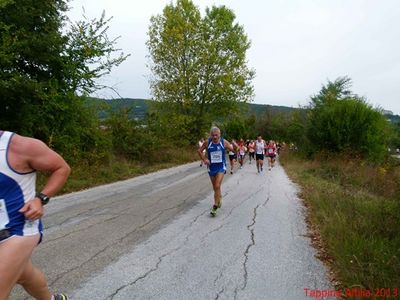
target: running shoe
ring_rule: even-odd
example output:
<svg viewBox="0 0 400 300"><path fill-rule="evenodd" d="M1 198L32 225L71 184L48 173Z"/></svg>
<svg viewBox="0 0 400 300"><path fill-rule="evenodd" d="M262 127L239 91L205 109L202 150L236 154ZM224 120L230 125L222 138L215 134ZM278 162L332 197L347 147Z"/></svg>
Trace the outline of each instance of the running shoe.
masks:
<svg viewBox="0 0 400 300"><path fill-rule="evenodd" d="M216 216L218 207L219 206L213 205L212 209L211 209L210 213L214 218Z"/></svg>
<svg viewBox="0 0 400 300"><path fill-rule="evenodd" d="M68 300L68 297L64 294L61 293L53 295L54 299L55 300Z"/></svg>
<svg viewBox="0 0 400 300"><path fill-rule="evenodd" d="M230 171L230 174L233 174L233 171Z"/></svg>

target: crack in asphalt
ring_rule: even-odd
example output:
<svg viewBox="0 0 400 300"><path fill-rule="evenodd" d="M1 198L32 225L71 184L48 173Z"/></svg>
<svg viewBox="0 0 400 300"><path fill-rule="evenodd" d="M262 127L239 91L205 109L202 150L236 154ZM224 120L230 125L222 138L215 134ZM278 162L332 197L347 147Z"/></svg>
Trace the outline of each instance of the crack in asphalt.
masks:
<svg viewBox="0 0 400 300"><path fill-rule="evenodd" d="M101 221L88 226L83 229L76 230L66 233L67 234L52 239L46 240L46 244L47 243L53 242L66 237L73 234L77 232L81 232L82 230L86 230L91 228L99 224L104 223L119 217L119 216L126 215L131 215L127 213L123 213L126 211L126 208L122 208L121 210L116 212L105 214L97 214L97 216L102 215L112 215L112 217L102 220ZM179 204L172 207L166 208L161 211L159 215L163 214L162 213L182 206L185 205L189 197L188 197L183 200L183 202ZM106 206L101 208L103 210L107 208L112 208L112 206ZM67 221L63 221L63 222L54 226L61 226L62 224L66 222ZM77 215L68 219L69 220L75 218L81 214ZM98 209L98 208L94 209L90 209L89 211L91 211ZM145 222L148 216L145 216L144 218ZM121 200L126 200L132 197L130 197ZM84 212L86 213L81 213L85 215L88 211ZM49 229L53 227L53 226L49 228Z"/></svg>
<svg viewBox="0 0 400 300"><path fill-rule="evenodd" d="M255 239L254 228L256 223L257 211L257 210L260 206L260 204L258 204L253 210L253 214L252 223L247 226L247 228L250 232L251 243L248 244L244 253L245 261L244 259L243 265L242 263L244 273L243 276L244 280L243 284L240 288L242 291L246 288L248 280L248 275L247 264L249 257L249 252L251 247L255 246ZM236 287L235 291L234 292L234 299L236 299L238 294L238 291L239 287Z"/></svg>
<svg viewBox="0 0 400 300"><path fill-rule="evenodd" d="M102 206L95 207L73 216L65 220L60 223L52 225L53 226L49 227L45 228L49 230L55 227L61 227L66 223L71 220L75 219L80 216L86 214L87 214L93 211L103 211L108 209L115 208L115 202L118 202L126 200L132 198L132 194L128 197L124 197L126 198L119 199L116 201L108 202L106 205ZM115 219L116 215L127 215L122 212L126 212L126 208L123 208L118 211L109 213L94 214L97 216L102 215L112 215L113 217L98 222L88 226L84 228L84 230L88 229L101 223L103 223L113 219ZM79 232L83 229L78 229L80 230L75 230L68 233L62 236L57 237L52 239L46 239L46 243L48 243L59 240L61 238L63 238L77 232ZM93 217L93 215L88 215L88 219L89 218Z"/></svg>
<svg viewBox="0 0 400 300"><path fill-rule="evenodd" d="M74 268L68 270L60 274L52 281L50 285L54 284L63 277L69 273L77 269L86 264L94 259L99 255L104 252L109 248L117 243L121 242L125 239L130 235L146 226L155 220L162 214L167 211L170 210L183 206L189 198L190 197L186 197L183 202L177 205L167 208L164 209L156 214L156 216L152 218L148 221L140 226L129 232L120 238L114 241L113 242L113 243L108 245L96 253L87 260L82 263L78 266ZM103 220L101 223L107 222L113 219L120 217L120 214L106 220ZM62 237L65 237L79 231L75 231L67 234ZM86 229L87 229L94 226L100 224L98 223L92 225L85 228ZM60 237L57 238L52 240L53 241L62 238ZM185 238L188 240L188 237Z"/></svg>
<svg viewBox="0 0 400 300"><path fill-rule="evenodd" d="M66 271L58 275L50 284L50 286L53 285L59 280L69 273L81 267L94 259L99 255L104 252L109 248L115 245L115 243L123 241L124 239L133 233L141 229L149 224L158 218L163 212L164 211L161 211L153 218L147 222L136 228L132 231L128 232L127 234L120 238L114 241L110 244L106 246L102 249L93 255L88 259L77 266Z"/></svg>
<svg viewBox="0 0 400 300"><path fill-rule="evenodd" d="M216 297L215 296L214 300L218 300L220 296L221 296L225 289L226 288L222 288L219 292L218 290Z"/></svg>
<svg viewBox="0 0 400 300"><path fill-rule="evenodd" d="M90 225L82 229L74 230L69 232L65 234L52 239L46 239L46 245L50 243L54 242L60 239L62 239L71 235L75 233L80 232L83 230L86 230L98 225L99 224L104 223L117 218L121 216L119 215L112 214L112 217L102 220L101 221Z"/></svg>
<svg viewBox="0 0 400 300"><path fill-rule="evenodd" d="M227 223L223 223L219 225L219 226L208 232L202 237L200 239L200 244L204 244L203 243L207 238L209 236L213 233L218 231L223 228L223 226L229 223L229 222Z"/></svg>
<svg viewBox="0 0 400 300"><path fill-rule="evenodd" d="M125 288L133 285L149 276L151 273L156 272L163 261L167 256L182 248L189 240L191 235L190 234L185 237L184 242L178 247L158 257L158 260L154 267L150 269L142 275L136 278L134 281L119 287L115 292L107 297L107 299L112 299ZM257 207L253 209L253 220L251 224L247 225L247 229L251 232L251 243L247 245L246 249L244 253L245 258L243 265L244 275L243 273L244 280L243 285L240 287L243 291L247 285L247 276L248 278L247 264L249 257L250 248L255 245L254 226L256 222L257 210L261 205L257 205ZM161 211L153 218L139 227L120 238L116 241L121 241L131 234L149 224L158 218L163 213L170 210L183 206L189 198L188 196L182 203L165 209ZM263 187L262 187L247 197L238 204L231 208L221 221L224 221L232 215L233 211L244 203L251 199L257 194L263 191ZM108 245L80 265L79 267L89 262L105 251L111 246L115 244L115 240L112 245ZM203 216L209 211L205 209L201 214L197 215L185 229L185 231L191 227ZM213 233L219 231L225 225L230 223L228 222L220 225L209 232L200 240L202 242ZM70 270L59 275L51 284L52 285L70 272L75 270L76 268ZM225 290L225 286L218 291L215 299L219 299L222 294ZM224 268L215 280L215 284L221 276L222 278L225 268ZM237 296L239 287L237 287L235 291L235 299ZM269 195L263 205L264 207L269 200ZM61 223L62 224L73 218L70 218ZM229 195L227 191L223 196ZM165 197L157 201L165 200ZM111 218L102 222L106 222L113 218ZM95 224L90 226L91 227L97 224ZM115 219L117 216L113 216Z"/></svg>
<svg viewBox="0 0 400 300"><path fill-rule="evenodd" d="M235 209L254 197L259 193L263 191L263 187L260 187L254 194L250 194L242 201L238 204L232 207L227 215L226 214L222 220L222 221L226 219L231 216L231 215Z"/></svg>
<svg viewBox="0 0 400 300"><path fill-rule="evenodd" d="M260 203L253 211L253 220L251 224L247 226L248 229L251 233L251 243L247 247L244 254L245 258L245 262L243 264L245 275L244 274L245 281L244 286L242 287L242 291L247 285L247 267L248 253L251 247L255 245L254 233L254 229L252 228L255 224L255 219L257 214L257 210L260 206ZM229 212L222 220L223 221L229 217L237 207L241 206L245 202L252 198L259 193L263 191L263 187L260 187L254 194L250 195L242 201L237 205L233 206ZM206 239L209 236L213 233L218 231L224 227L224 225L230 224L228 223L223 223L211 231L201 238L201 243L203 243ZM226 267L224 267L218 275L214 281L214 287L216 283L222 276ZM222 290L218 292L215 299L218 299L224 291L226 289L222 287ZM263 207L268 202L269 198L268 196L266 201L265 201ZM235 294L235 298L239 289L236 287Z"/></svg>
<svg viewBox="0 0 400 300"><path fill-rule="evenodd" d="M119 197L115 200L110 202L104 203L104 206L98 206L89 209L76 215L66 218L62 222L54 224L53 226L46 228L47 229L57 226L62 226L72 220L77 218L82 215L88 214L89 216L92 211L114 208L116 203L127 200L131 198L144 198L149 195L159 192L163 190L167 187L169 187L169 184L165 185L159 190L154 191L154 185L150 182L145 183L150 186L144 194L140 194L134 195L131 194L127 197ZM168 194L168 196L164 196L157 200L158 201L150 206L151 207L157 205L161 200L165 200L173 196ZM123 195L126 193L119 192L111 194L114 198L119 195ZM165 178L169 178L169 176L165 177L159 178L159 181L165 180ZM180 177L179 180L183 180ZM186 176L182 177L185 178ZM48 240L51 241L53 240Z"/></svg>
<svg viewBox="0 0 400 300"><path fill-rule="evenodd" d="M185 246L189 241L191 234L187 234L185 238L184 242L178 247L164 254L158 258L158 261L155 267L149 270L144 274L141 276L137 277L134 281L119 287L115 292L107 297L107 299L113 299L120 291L129 286L131 286L135 284L139 281L146 278L149 275L154 272L158 270L159 266L164 258ZM201 214L197 215L189 225L184 229L186 230L191 227L197 222L199 218L208 212L208 210L204 210ZM183 205L189 198L186 198L183 203L182 205L182 203L173 207L164 209L163 212ZM221 224L219 227L213 230L206 235L207 236L213 232L217 231L222 228L224 224ZM219 293L220 294L224 291L224 287ZM229 193L227 192L222 196L225 196ZM219 296L217 294L217 300Z"/></svg>
<svg viewBox="0 0 400 300"><path fill-rule="evenodd" d="M222 278L223 275L228 266L229 265L224 265L217 277L216 277L214 281L214 285L217 289L217 282L218 282L220 278ZM225 287L221 287L223 288L219 291L218 291L215 299L217 299L221 296L225 289Z"/></svg>
<svg viewBox="0 0 400 300"><path fill-rule="evenodd" d="M193 226L195 222L196 223L197 222L199 218L208 212L210 210L204 210L201 214L197 215L192 221L186 228L189 228Z"/></svg>
<svg viewBox="0 0 400 300"><path fill-rule="evenodd" d="M159 267L165 257L180 249L180 247L177 247L166 253L158 257L158 261L155 266L155 267L149 270L144 274L136 278L134 281L127 284L121 286L112 294L108 296L107 295L107 299L112 299L121 291L127 287L131 286L135 284L139 281L146 278L148 276L152 273L158 270Z"/></svg>
<svg viewBox="0 0 400 300"><path fill-rule="evenodd" d="M98 207L96 207L83 212L77 214L69 217L62 221L62 222L54 224L54 225L50 227L46 227L43 229L50 229L57 226L60 227L72 220L75 219L76 219L83 215L90 213L90 212L98 209Z"/></svg>

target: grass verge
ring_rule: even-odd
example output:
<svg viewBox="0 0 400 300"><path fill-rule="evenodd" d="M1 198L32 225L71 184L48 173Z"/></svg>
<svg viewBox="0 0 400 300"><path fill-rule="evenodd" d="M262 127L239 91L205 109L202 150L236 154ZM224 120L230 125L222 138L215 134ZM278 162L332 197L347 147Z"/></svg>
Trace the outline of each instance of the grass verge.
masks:
<svg viewBox="0 0 400 300"><path fill-rule="evenodd" d="M106 161L94 164L90 164L84 161L71 167L72 172L66 184L60 194L68 193L81 190L100 185L114 182L134 177L194 161L198 159L197 151L190 148L179 148L179 152L177 149L163 149L156 158L148 161L143 161L131 160L120 157L113 157ZM38 189L44 186L47 178L45 174L39 174L38 179Z"/></svg>
<svg viewBox="0 0 400 300"><path fill-rule="evenodd" d="M319 249L320 257L333 269L335 287L342 289L356 288L361 289L367 289L374 292L378 289L391 288L391 296L387 299L400 299L400 167L398 162L389 162L382 166L373 166L356 158L351 158L322 156L313 160L307 160L293 153L289 152L282 154L280 160L291 179L301 186L301 197L308 209L307 219L314 242ZM398 297L392 297L395 289L399 292Z"/></svg>

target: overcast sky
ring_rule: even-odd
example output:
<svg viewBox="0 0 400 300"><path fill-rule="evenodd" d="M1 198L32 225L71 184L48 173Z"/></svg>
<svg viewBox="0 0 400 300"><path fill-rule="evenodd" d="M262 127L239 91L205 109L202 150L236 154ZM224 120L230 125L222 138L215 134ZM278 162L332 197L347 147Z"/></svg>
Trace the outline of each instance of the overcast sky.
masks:
<svg viewBox="0 0 400 300"><path fill-rule="evenodd" d="M365 97L370 104L384 108L400 115L400 1L396 0L288 0L284 1L272 0L193 0L204 16L205 7L225 5L234 11L237 23L242 25L252 44L248 54L248 65L256 70L256 77L253 82L255 89L254 103L297 107L308 103L310 96L318 93L328 79L332 81L341 76L348 76L353 80L352 92ZM117 46L132 55L124 63L113 71L102 83L115 88L123 98L151 98L148 80L151 71L146 67L147 59L147 49L145 45L151 15L161 14L164 7L172 1L165 0L71 0L69 16L73 21L81 18L83 6L89 18L99 17L104 9L107 17L113 17L110 24L109 37L121 36ZM102 97L119 97L114 93L102 91L95 95Z"/></svg>

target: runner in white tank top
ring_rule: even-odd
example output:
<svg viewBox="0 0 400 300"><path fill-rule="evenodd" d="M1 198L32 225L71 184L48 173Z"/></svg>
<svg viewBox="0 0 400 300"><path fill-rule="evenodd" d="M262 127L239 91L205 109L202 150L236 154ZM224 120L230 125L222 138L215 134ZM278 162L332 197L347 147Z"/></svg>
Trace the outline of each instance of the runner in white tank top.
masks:
<svg viewBox="0 0 400 300"><path fill-rule="evenodd" d="M257 171L259 174L262 170L263 172L263 166L264 156L266 144L261 135L258 135L255 143L256 159L256 163Z"/></svg>
<svg viewBox="0 0 400 300"><path fill-rule="evenodd" d="M52 295L48 287L44 274L32 264L31 257L33 251L41 237L41 224L40 219L43 214L43 205L47 203L50 197L61 189L69 175L70 169L62 157L49 148L42 142L33 138L23 137L10 132L0 131L0 299L8 299L10 292L18 281L34 299L46 299L63 300L67 299L65 295L61 294ZM41 193L35 193L36 175L36 170L44 171L50 173L48 180Z"/></svg>

